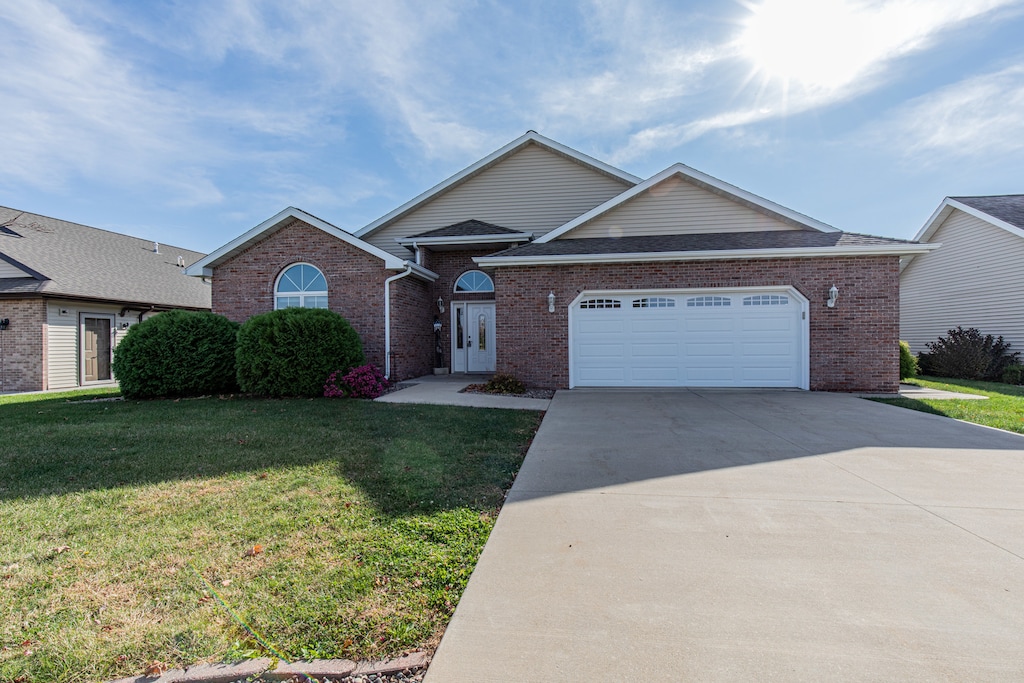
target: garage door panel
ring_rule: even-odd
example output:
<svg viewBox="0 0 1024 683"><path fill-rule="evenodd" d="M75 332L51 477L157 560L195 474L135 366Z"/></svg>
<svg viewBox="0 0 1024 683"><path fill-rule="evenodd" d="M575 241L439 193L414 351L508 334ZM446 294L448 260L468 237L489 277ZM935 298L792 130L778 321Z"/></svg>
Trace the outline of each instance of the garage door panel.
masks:
<svg viewBox="0 0 1024 683"><path fill-rule="evenodd" d="M684 298L676 296L677 306L659 305L670 298L657 292L636 291L622 296L622 301L647 301L645 306L626 305L620 308L574 308L570 342L572 346L573 384L579 386L674 386L797 387L804 381L806 360L805 329L801 305L788 294L781 291L723 294L709 290L707 294L695 294L684 299L701 304L682 305ZM748 300L756 303L752 305L740 304Z"/></svg>

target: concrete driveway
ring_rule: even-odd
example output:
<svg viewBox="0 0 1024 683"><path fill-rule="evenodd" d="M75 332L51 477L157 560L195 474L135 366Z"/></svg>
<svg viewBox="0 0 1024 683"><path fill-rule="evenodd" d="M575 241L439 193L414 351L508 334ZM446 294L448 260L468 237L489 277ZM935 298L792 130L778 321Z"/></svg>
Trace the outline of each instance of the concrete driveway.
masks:
<svg viewBox="0 0 1024 683"><path fill-rule="evenodd" d="M429 670L427 683L499 681L761 681L1024 681L1024 437L842 395L788 391L575 390L557 393Z"/></svg>

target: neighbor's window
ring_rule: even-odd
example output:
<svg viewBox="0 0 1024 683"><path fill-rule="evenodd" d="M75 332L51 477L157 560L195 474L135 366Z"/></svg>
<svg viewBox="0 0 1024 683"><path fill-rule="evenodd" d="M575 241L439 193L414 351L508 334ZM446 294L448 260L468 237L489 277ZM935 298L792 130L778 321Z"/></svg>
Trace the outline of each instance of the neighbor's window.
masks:
<svg viewBox="0 0 1024 683"><path fill-rule="evenodd" d="M494 285L492 279L483 272L476 270L471 270L463 274L456 282L454 292L494 292Z"/></svg>
<svg viewBox="0 0 1024 683"><path fill-rule="evenodd" d="M319 308L328 308L326 280L321 271L314 266L303 263L290 266L284 270L279 277L275 290L275 308L280 309L292 307Z"/></svg>

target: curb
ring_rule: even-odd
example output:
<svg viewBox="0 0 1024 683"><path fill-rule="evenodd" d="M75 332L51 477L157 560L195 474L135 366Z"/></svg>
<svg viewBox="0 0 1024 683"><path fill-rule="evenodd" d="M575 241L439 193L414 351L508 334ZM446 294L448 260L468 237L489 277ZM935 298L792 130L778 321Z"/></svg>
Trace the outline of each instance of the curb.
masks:
<svg viewBox="0 0 1024 683"><path fill-rule="evenodd" d="M426 668L430 660L425 652L415 652L404 656L388 660L355 662L350 660L334 659L287 663L279 663L271 670L274 661L269 658L262 658L244 661L238 664L201 664L181 669L171 669L160 675L153 676L143 675L119 679L109 683L228 683L261 681L279 683L294 681L302 683L330 681L336 683L353 676L384 676Z"/></svg>

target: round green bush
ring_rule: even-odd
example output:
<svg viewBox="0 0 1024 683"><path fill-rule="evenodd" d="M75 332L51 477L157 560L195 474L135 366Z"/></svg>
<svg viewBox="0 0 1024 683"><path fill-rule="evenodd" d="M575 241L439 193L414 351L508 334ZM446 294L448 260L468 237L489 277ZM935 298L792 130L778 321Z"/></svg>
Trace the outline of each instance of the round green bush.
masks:
<svg viewBox="0 0 1024 683"><path fill-rule="evenodd" d="M129 328L128 332L115 349L112 368L123 395L128 398L146 398L192 396L236 391L235 372L235 348L238 325L224 317L207 312L169 311L154 316Z"/></svg>
<svg viewBox="0 0 1024 683"><path fill-rule="evenodd" d="M907 341L899 341L900 361L899 367L901 380L914 377L919 373L918 361L913 354Z"/></svg>
<svg viewBox="0 0 1024 683"><path fill-rule="evenodd" d="M242 392L275 397L290 396L322 396L325 379L334 371L346 372L351 368L364 363L361 340L343 316L325 309L289 308L254 316L239 328L236 355L237 380Z"/></svg>

